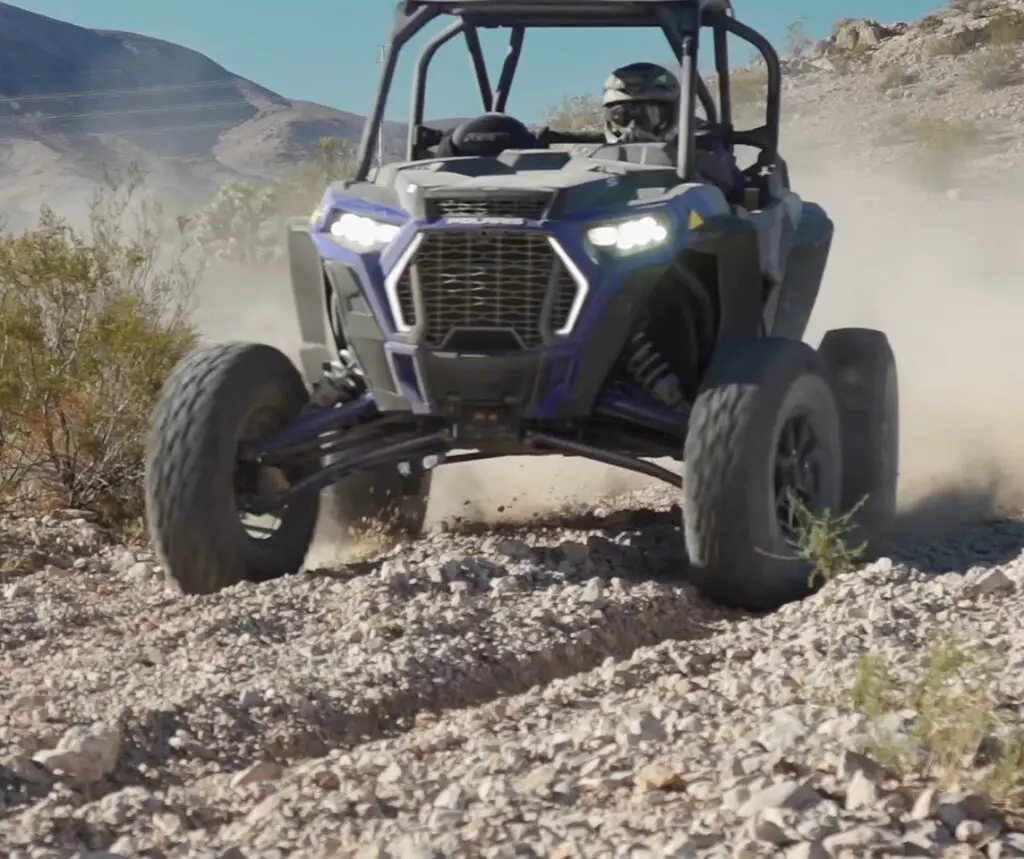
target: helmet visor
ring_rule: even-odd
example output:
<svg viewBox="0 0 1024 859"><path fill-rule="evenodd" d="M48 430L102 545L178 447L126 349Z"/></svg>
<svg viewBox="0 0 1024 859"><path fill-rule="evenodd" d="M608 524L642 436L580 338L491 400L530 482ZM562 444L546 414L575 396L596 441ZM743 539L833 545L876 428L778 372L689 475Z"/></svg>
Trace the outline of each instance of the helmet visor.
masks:
<svg viewBox="0 0 1024 859"><path fill-rule="evenodd" d="M631 101L612 105L605 108L606 122L617 131L638 130L657 137L667 134L674 127L675 106L662 102L649 102Z"/></svg>

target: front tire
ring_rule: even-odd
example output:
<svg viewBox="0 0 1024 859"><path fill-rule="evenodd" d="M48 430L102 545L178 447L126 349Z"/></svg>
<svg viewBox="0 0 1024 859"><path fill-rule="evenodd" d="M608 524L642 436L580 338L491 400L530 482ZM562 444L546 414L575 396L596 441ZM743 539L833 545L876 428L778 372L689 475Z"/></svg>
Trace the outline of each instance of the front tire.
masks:
<svg viewBox="0 0 1024 859"><path fill-rule="evenodd" d="M287 356L267 344L225 343L201 348L182 360L168 379L154 413L147 455L145 491L148 526L157 556L168 574L185 594L209 594L244 581L261 582L298 572L309 548L318 515L319 497L316 493L294 500L280 514L278 528L262 539L254 537L241 523L238 452L242 441L254 439L285 426L297 416L309 399L302 378ZM274 475L289 484L316 471L315 462Z"/></svg>
<svg viewBox="0 0 1024 859"><path fill-rule="evenodd" d="M811 566L793 551L793 510L788 507L789 490L795 492L813 516L838 511L841 498L841 443L839 413L824 364L814 349L800 341L766 338L736 344L713 362L696 399L684 451L683 478L683 512L692 579L703 594L719 603L752 611L768 611L811 593Z"/></svg>

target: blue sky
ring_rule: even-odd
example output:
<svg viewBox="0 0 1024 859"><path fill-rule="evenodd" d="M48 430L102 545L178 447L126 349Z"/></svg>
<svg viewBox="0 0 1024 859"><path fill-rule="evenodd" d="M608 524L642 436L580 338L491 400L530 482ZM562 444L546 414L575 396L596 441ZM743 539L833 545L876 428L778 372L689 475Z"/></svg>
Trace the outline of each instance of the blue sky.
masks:
<svg viewBox="0 0 1024 859"><path fill-rule="evenodd" d="M13 5L89 27L134 31L178 43L202 52L224 66L287 97L312 100L348 110L366 111L376 76L377 44L385 42L394 7L393 0L171 0L22 0ZM599 31L548 31L529 35L509 109L530 121L566 94L598 90L609 70L618 65L642 59L665 60L666 49L661 34ZM733 0L739 17L760 29L781 48L789 21L804 17L809 34L816 38L824 36L835 19L846 16L872 17L884 21L912 19L943 4L940 0ZM479 111L464 49L458 41L441 50L432 67L428 116L463 115ZM407 103L411 48L407 49L399 84L388 114L402 117ZM484 40L494 69L503 54L499 41Z"/></svg>

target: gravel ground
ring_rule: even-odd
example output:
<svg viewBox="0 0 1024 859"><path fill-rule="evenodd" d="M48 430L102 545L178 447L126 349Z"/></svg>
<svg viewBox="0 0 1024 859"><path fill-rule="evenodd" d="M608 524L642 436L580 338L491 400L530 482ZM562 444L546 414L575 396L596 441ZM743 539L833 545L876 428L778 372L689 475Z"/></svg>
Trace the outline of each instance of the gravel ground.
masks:
<svg viewBox="0 0 1024 859"><path fill-rule="evenodd" d="M944 781L929 761L897 766L881 754L879 724L908 744L920 743L913 695L872 716L852 697L870 651L885 659L894 691L912 689L920 655L936 640L953 640L966 653L996 658L994 674L953 694L981 694L1016 724L1024 692L1019 651L1024 625L1012 598L1024 579L1024 521L998 519L947 541L905 547L774 615L758 618L722 611L701 601L682 579L676 515L661 492L641 490L614 502L519 526L439 532L366 561L204 598L182 598L169 589L151 557L107 542L102 532L72 510L49 518L0 521L6 570L0 621L0 851L11 859L34 857L424 857L715 857L1024 856L1024 827L988 795L973 790L987 774L981 757L957 769L959 784Z"/></svg>

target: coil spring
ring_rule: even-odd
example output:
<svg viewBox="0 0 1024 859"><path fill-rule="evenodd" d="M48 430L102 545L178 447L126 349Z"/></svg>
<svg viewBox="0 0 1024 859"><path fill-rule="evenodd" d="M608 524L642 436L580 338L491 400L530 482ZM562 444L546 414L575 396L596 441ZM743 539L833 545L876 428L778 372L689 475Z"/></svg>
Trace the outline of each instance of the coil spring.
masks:
<svg viewBox="0 0 1024 859"><path fill-rule="evenodd" d="M629 339L625 368L636 383L648 394L657 401L680 411L686 411L686 405L680 379L643 331L639 331Z"/></svg>

